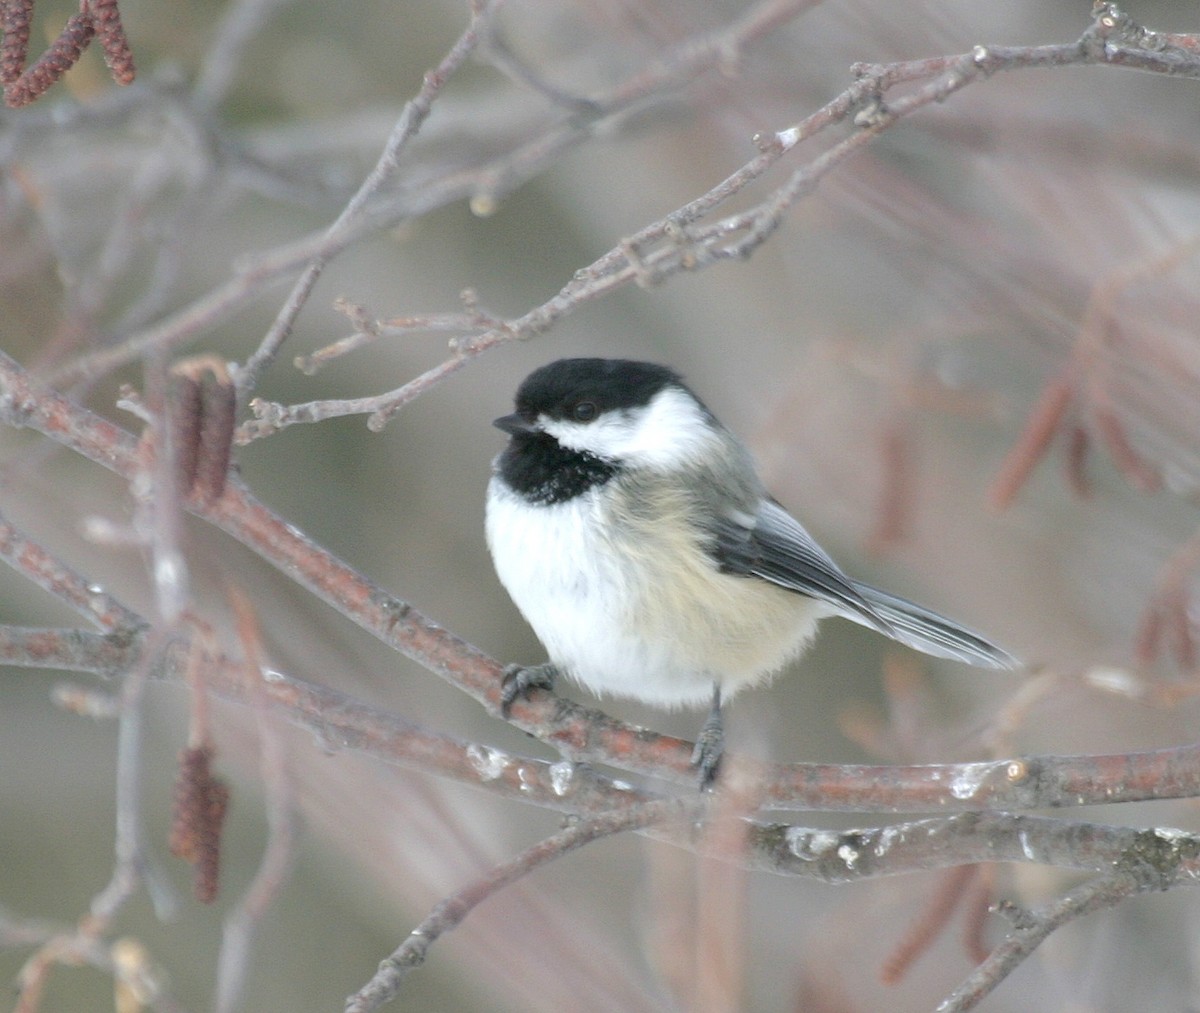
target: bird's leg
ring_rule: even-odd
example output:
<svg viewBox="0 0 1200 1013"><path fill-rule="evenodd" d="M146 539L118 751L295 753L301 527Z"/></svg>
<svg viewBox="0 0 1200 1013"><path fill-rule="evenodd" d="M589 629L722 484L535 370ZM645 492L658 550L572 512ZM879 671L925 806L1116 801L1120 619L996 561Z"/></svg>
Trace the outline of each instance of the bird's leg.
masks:
<svg viewBox="0 0 1200 1013"><path fill-rule="evenodd" d="M697 738L691 760L692 765L698 769L700 776L700 790L711 790L717 774L719 765L724 749L724 734L721 710L721 695L720 686L715 684L710 712L703 725Z"/></svg>
<svg viewBox="0 0 1200 1013"><path fill-rule="evenodd" d="M531 691L535 689L552 690L554 679L557 674L557 669L550 661L534 666L523 666L515 663L506 666L503 672L501 699L501 715L507 719L510 715L512 705L519 698L527 699Z"/></svg>

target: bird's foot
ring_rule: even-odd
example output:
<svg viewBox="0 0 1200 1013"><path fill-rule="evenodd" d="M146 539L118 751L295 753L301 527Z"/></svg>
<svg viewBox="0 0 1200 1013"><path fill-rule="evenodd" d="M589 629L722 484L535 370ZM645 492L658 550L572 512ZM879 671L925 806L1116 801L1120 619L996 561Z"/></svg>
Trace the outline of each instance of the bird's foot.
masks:
<svg viewBox="0 0 1200 1013"><path fill-rule="evenodd" d="M692 766L696 768L700 776L700 791L712 791L719 769L720 761L724 751L724 731L721 711L719 689L715 693L712 708L697 737L691 759Z"/></svg>
<svg viewBox="0 0 1200 1013"><path fill-rule="evenodd" d="M533 689L552 690L557 670L552 663L547 662L536 666L523 666L515 663L506 666L503 672L501 698L501 715L507 719L510 715L512 705L518 698L527 699Z"/></svg>

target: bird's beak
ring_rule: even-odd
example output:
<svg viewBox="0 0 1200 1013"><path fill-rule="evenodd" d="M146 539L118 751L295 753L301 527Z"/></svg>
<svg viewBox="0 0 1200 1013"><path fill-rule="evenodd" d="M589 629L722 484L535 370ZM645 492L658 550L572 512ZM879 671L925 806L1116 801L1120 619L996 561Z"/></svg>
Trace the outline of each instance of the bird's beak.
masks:
<svg viewBox="0 0 1200 1013"><path fill-rule="evenodd" d="M538 426L517 413L513 413L498 418L493 421L494 426L511 435L534 433L538 431Z"/></svg>

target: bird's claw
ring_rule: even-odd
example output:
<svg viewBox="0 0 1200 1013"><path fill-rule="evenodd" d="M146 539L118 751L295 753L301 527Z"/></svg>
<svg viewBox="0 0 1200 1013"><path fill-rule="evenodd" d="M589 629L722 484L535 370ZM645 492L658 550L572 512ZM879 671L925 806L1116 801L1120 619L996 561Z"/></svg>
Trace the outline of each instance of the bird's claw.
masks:
<svg viewBox="0 0 1200 1013"><path fill-rule="evenodd" d="M552 690L556 671L555 667L549 663L533 666L525 666L515 663L506 666L503 672L501 696L501 715L507 719L510 715L512 705L518 698L527 699L533 689Z"/></svg>
<svg viewBox="0 0 1200 1013"><path fill-rule="evenodd" d="M700 776L700 791L712 791L715 782L724 750L724 732L719 713L708 716L697 737L691 759L692 766L697 769Z"/></svg>

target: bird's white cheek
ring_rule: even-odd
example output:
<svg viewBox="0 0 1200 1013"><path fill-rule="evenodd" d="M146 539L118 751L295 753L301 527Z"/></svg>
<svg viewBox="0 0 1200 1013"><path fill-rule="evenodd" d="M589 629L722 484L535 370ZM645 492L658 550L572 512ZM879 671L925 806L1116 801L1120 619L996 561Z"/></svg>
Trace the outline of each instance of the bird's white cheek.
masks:
<svg viewBox="0 0 1200 1013"><path fill-rule="evenodd" d="M656 394L649 404L635 409L607 412L595 421L584 423L541 416L539 422L543 430L563 446L636 467L647 467L667 471L704 459L720 451L720 439L694 398L681 389L669 387Z"/></svg>

